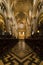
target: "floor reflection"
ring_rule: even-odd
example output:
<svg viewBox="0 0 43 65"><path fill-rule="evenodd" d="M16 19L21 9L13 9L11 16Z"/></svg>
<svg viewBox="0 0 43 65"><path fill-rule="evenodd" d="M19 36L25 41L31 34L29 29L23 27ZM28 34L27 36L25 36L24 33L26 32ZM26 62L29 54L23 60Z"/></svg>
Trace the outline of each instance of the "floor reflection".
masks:
<svg viewBox="0 0 43 65"><path fill-rule="evenodd" d="M4 55L0 57L0 62L1 64L0 65L43 65L43 61L41 60L37 54L37 53L34 52L28 44L27 46L27 42L26 44L24 40L19 40L19 41L15 46L12 42L13 46L14 47L10 48L10 51L9 49L8 53L4 51ZM10 46L9 45L9 47L10 47Z"/></svg>
<svg viewBox="0 0 43 65"><path fill-rule="evenodd" d="M18 45L20 46L18 48L22 50L25 50L25 41L23 40L19 40Z"/></svg>
<svg viewBox="0 0 43 65"><path fill-rule="evenodd" d="M12 52L15 54L17 54L15 55L21 59L28 55L28 54L32 53L33 50L30 48L31 47L27 45L24 40L19 40L19 42L12 48Z"/></svg>

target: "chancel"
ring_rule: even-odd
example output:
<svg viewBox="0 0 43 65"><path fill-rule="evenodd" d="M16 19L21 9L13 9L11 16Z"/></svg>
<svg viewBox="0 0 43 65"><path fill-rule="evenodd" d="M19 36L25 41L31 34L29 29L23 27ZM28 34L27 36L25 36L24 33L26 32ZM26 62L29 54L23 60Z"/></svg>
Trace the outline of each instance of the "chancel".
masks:
<svg viewBox="0 0 43 65"><path fill-rule="evenodd" d="M0 0L0 65L43 65L43 0Z"/></svg>

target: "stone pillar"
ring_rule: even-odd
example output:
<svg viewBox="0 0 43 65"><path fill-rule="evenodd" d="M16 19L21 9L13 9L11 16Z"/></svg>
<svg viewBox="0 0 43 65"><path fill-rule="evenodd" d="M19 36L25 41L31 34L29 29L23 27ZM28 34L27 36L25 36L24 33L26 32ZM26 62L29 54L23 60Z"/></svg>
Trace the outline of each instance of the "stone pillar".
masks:
<svg viewBox="0 0 43 65"><path fill-rule="evenodd" d="M29 19L27 19L26 28L26 38L31 36L31 24Z"/></svg>

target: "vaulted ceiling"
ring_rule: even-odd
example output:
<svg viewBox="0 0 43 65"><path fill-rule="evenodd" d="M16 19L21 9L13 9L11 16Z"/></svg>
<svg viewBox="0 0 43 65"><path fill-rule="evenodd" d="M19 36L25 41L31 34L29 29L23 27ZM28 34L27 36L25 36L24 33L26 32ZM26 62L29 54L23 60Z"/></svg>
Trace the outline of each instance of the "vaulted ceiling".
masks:
<svg viewBox="0 0 43 65"><path fill-rule="evenodd" d="M23 12L28 13L29 9L31 9L33 5L33 0L11 0L10 3L11 5L13 3L12 9L13 9L15 15L17 12Z"/></svg>

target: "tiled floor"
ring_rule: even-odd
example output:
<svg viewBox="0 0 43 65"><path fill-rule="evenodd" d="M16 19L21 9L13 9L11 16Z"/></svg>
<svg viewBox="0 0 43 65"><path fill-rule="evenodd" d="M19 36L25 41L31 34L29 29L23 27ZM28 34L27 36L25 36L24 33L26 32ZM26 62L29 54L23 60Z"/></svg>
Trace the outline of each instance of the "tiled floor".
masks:
<svg viewBox="0 0 43 65"><path fill-rule="evenodd" d="M43 62L32 49L22 40L20 40L14 47L13 45L13 49L12 47L9 51L5 52L7 51L4 51L0 58L0 65L43 65Z"/></svg>

